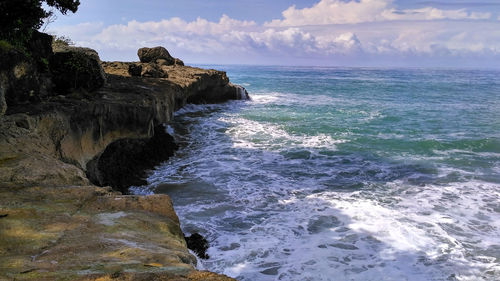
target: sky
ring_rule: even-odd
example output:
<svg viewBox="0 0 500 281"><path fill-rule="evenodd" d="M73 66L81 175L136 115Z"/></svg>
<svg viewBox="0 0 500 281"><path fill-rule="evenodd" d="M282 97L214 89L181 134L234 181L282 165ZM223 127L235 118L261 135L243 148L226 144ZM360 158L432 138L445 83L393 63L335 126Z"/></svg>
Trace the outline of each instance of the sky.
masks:
<svg viewBox="0 0 500 281"><path fill-rule="evenodd" d="M97 50L102 60L111 61L137 61L137 49L144 47L165 46L172 55L192 64L235 64L390 67L449 67L500 68L500 0L304 0L298 1L268 0L82 0L79 9L75 14L58 15L57 20L47 26L46 31L55 35L68 37L79 46L89 47Z"/></svg>

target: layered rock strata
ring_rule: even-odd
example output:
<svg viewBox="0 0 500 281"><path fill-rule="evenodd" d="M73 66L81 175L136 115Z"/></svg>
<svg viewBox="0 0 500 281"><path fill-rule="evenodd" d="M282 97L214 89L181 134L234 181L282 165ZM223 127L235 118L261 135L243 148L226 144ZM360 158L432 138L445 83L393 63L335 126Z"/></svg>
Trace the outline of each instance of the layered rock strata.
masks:
<svg viewBox="0 0 500 281"><path fill-rule="evenodd" d="M96 187L110 185L116 190L126 192L128 185L143 181L144 171L173 153L175 145L162 126L171 120L174 112L187 103L219 102L248 95L242 88L231 84L224 72L178 65L161 65L160 70L169 78L132 77L129 73L130 63L114 62L102 63L106 81L100 79L97 53L87 49L67 49L48 55L50 62L48 70L40 71L32 61L15 60L0 70L0 110L6 114L0 117L0 280L233 280L220 275L195 271L196 258L189 253L170 199L165 194L144 197L125 195L108 187ZM65 84L51 75L60 77L59 70L79 64L66 64L68 57L93 69L87 81ZM163 149L156 159L140 165L130 161L159 147ZM32 82L28 94L13 87L24 83L22 79ZM20 64L23 72L14 72ZM134 166L140 166L140 171L134 170ZM76 71L89 71L78 67ZM39 82L48 77L47 83ZM99 89L99 83L106 83Z"/></svg>

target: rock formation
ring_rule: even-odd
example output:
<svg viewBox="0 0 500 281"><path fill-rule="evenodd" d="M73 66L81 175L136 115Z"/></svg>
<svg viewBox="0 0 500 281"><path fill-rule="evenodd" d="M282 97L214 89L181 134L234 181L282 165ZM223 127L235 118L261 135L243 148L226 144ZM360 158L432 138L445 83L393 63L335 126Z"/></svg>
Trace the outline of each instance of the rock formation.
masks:
<svg viewBox="0 0 500 281"><path fill-rule="evenodd" d="M122 195L119 191L126 192L129 185L144 183L144 170L151 168L171 155L176 146L162 126L173 118L173 112L188 103L222 102L231 99L238 99L248 94L243 89L230 83L224 72L183 66L175 62L170 66L164 50L144 53L155 61L144 63L161 69L162 75L144 75L144 64L140 63L105 62L101 64L97 52L87 49L69 47L58 51L47 49L30 58L11 50L0 50L0 113L6 113L0 119L0 225L0 278L23 280L48 280L65 278L72 280L105 280L113 278L117 280L233 280L216 274L196 271L194 267L195 259L189 252L170 200L167 195L141 196ZM38 45L46 47L46 40L39 40ZM134 76L140 72L142 77Z"/></svg>
<svg viewBox="0 0 500 281"><path fill-rule="evenodd" d="M156 63L160 65L177 65L184 66L184 63L179 59L172 57L168 51L164 47L158 46L160 47L148 48L142 48L138 50L138 55L141 63Z"/></svg>
<svg viewBox="0 0 500 281"><path fill-rule="evenodd" d="M88 48L82 48L67 46L60 46L54 49L54 54L50 59L50 69L53 76L52 80L55 82L55 91L60 94L65 94L78 89L83 89L87 91L93 91L99 89L105 84L106 78L97 52Z"/></svg>

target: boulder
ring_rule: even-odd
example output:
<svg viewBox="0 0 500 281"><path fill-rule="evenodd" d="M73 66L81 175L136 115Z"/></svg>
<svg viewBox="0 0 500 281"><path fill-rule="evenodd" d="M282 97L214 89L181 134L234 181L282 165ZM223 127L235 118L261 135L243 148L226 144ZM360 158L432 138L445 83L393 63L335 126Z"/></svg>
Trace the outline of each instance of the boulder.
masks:
<svg viewBox="0 0 500 281"><path fill-rule="evenodd" d="M156 62L156 60L161 59L165 60L168 64L169 65L173 65L175 62L175 60L164 47L158 46L159 47L150 48L146 48L146 47L138 49L138 55L141 62L145 63Z"/></svg>
<svg viewBox="0 0 500 281"><path fill-rule="evenodd" d="M207 240L203 236L198 233L195 233L190 236L184 236L188 249L192 250L193 251L197 254L197 256L203 259L209 259L209 255L205 253L209 249L209 244Z"/></svg>
<svg viewBox="0 0 500 281"><path fill-rule="evenodd" d="M74 89L83 89L89 91L93 91L98 89L104 85L107 80L98 55L96 51L88 48L73 47L67 46L61 46L63 47L54 48L54 54L50 60L50 69L53 75L53 81L55 84L55 90L60 94L68 93Z"/></svg>

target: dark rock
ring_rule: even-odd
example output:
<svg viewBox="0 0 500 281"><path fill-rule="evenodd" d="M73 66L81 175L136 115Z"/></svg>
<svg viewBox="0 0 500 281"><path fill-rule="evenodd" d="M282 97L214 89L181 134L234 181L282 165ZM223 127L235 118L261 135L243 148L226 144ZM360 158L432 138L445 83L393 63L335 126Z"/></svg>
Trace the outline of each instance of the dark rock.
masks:
<svg viewBox="0 0 500 281"><path fill-rule="evenodd" d="M36 103L46 98L51 90L52 85L48 68L49 57L52 55L51 44L51 36L38 32L34 32L33 37L26 51L20 51L13 47L0 47L0 115L6 113L7 107L13 105L32 103Z"/></svg>
<svg viewBox="0 0 500 281"><path fill-rule="evenodd" d="M155 60L155 63L160 66L166 65L166 66L170 65L169 61L168 61L165 59L159 59Z"/></svg>
<svg viewBox="0 0 500 281"><path fill-rule="evenodd" d="M65 94L75 89L83 89L90 92L98 89L105 84L106 78L97 52L91 49L87 48L71 47L67 46L54 49L54 54L50 60L50 69L53 75L53 80L55 84L55 91L61 94Z"/></svg>
<svg viewBox="0 0 500 281"><path fill-rule="evenodd" d="M175 58L174 63L174 65L180 66L184 66L185 65L183 61L177 58Z"/></svg>
<svg viewBox="0 0 500 281"><path fill-rule="evenodd" d="M186 102L196 104L217 103L222 102L229 100L244 100L249 99L248 93L245 88L231 83L225 84L216 84L203 90L199 91L194 95L190 96ZM224 81L222 78L220 81Z"/></svg>
<svg viewBox="0 0 500 281"><path fill-rule="evenodd" d="M111 186L115 189L124 193L128 193L129 186L139 186L147 184L145 180L146 175L146 171L166 160L173 155L177 147L172 136L167 133L162 125L155 127L153 138L147 139L124 139L116 141L107 146L104 152L92 160L87 165L87 175L90 181L95 184L101 186Z"/></svg>
<svg viewBox="0 0 500 281"><path fill-rule="evenodd" d="M195 233L190 236L184 236L185 239L187 244L188 249L192 250L193 251L197 254L197 256L203 259L208 259L209 257L206 253L209 247L209 243L208 242L203 236L198 233Z"/></svg>
<svg viewBox="0 0 500 281"><path fill-rule="evenodd" d="M0 116L4 115L7 109L7 104L5 98L6 86L2 84L7 80L5 79L0 78Z"/></svg>
<svg viewBox="0 0 500 281"><path fill-rule="evenodd" d="M29 48L31 54L37 62L41 64L41 68L45 68L48 66L42 61L49 58L53 55L52 44L53 37L49 34L43 33L36 31L34 31L30 40L28 48Z"/></svg>
<svg viewBox="0 0 500 281"><path fill-rule="evenodd" d="M138 56L141 62L146 63L155 62L159 59L162 59L166 61L167 65L174 65L176 59L172 57L167 50L163 47L157 46L159 47L149 48L140 48L138 51Z"/></svg>
<svg viewBox="0 0 500 281"><path fill-rule="evenodd" d="M128 67L128 73L132 76L141 76L142 70L142 65L138 64L130 64Z"/></svg>
<svg viewBox="0 0 500 281"><path fill-rule="evenodd" d="M142 68L141 75L142 77L159 78L167 78L168 76L168 74L162 70L162 69L159 65L152 63L148 63L150 64L145 64Z"/></svg>

